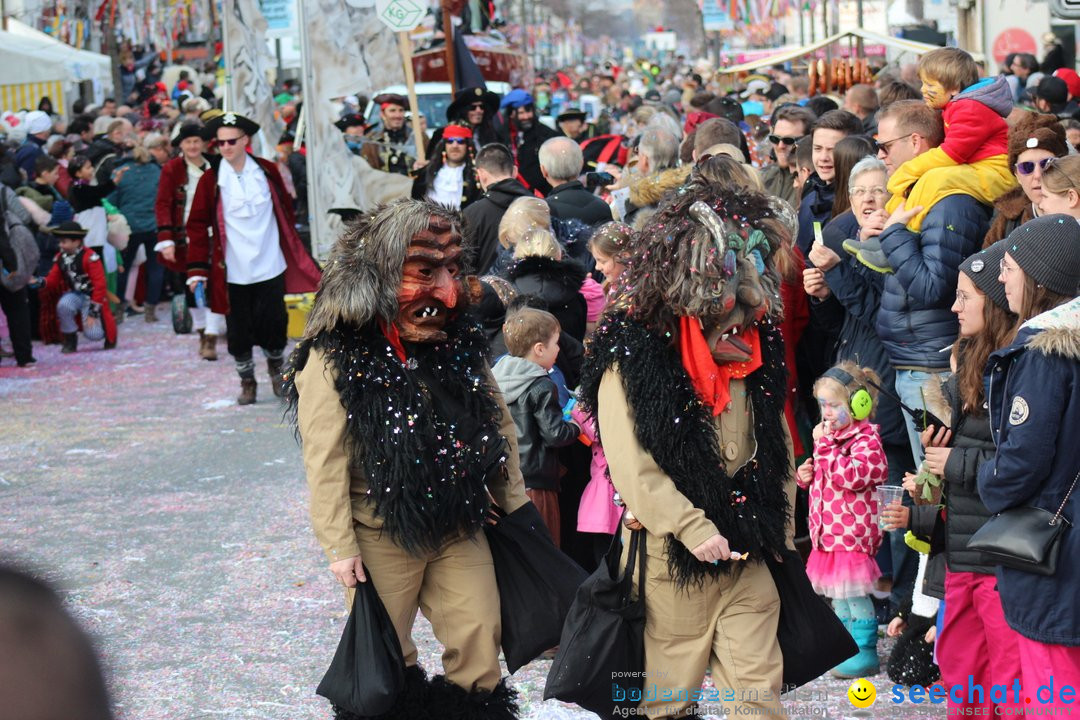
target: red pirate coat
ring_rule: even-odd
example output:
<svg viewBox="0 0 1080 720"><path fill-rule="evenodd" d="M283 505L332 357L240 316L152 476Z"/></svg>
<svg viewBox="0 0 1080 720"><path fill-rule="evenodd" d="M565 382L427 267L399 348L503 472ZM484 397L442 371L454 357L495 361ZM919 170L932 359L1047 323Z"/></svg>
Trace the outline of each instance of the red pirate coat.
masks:
<svg viewBox="0 0 1080 720"><path fill-rule="evenodd" d="M225 250L227 239L216 169L212 168L204 173L198 184L186 227L188 244L187 255L187 274L189 278L199 276L208 278L209 303L211 311L222 314L229 314L227 290L227 269L225 263ZM305 249L295 229L295 217L291 202L280 174L274 163L252 156L267 177L279 234L280 247L286 263L285 284L287 293L315 292L321 278L321 272Z"/></svg>
<svg viewBox="0 0 1080 720"><path fill-rule="evenodd" d="M155 213L158 242L170 241L175 243L175 262L169 264L158 252L157 261L174 272L186 272L186 251L187 245L184 212L186 206L188 177L187 164L183 156L171 158L162 168L155 204ZM211 167L209 157L203 160Z"/></svg>
<svg viewBox="0 0 1080 720"><path fill-rule="evenodd" d="M100 306L101 320L107 341L115 343L117 338L117 328L108 298L106 275L101 257L91 248L84 247L76 255L73 261L69 264L62 261L63 254L59 253L55 256L53 265L45 280L45 284L42 292L43 296L58 299L64 293L71 291L78 292L89 296L91 301Z"/></svg>

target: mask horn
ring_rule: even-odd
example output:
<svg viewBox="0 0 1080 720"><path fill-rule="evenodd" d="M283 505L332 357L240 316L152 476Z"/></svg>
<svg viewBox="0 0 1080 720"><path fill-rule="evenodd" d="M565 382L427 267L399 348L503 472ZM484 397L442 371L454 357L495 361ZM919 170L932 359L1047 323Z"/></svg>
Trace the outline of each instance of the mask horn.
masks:
<svg viewBox="0 0 1080 720"><path fill-rule="evenodd" d="M705 226L713 237L717 248L719 258L724 258L728 248L724 235L724 230L722 222L719 217L709 205L702 201L696 201L690 206L689 211L692 218L701 225Z"/></svg>

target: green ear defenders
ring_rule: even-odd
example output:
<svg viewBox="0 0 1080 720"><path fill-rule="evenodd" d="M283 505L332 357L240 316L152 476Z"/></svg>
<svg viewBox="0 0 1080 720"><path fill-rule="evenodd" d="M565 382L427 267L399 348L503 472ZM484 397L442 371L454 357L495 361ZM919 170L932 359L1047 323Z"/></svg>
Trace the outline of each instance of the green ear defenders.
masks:
<svg viewBox="0 0 1080 720"><path fill-rule="evenodd" d="M869 417L873 408L873 401L872 397L866 388L861 385L849 395L848 405L854 419L860 421ZM854 381L854 377L846 371L836 368L832 368L825 372L824 376L835 380L846 388Z"/></svg>

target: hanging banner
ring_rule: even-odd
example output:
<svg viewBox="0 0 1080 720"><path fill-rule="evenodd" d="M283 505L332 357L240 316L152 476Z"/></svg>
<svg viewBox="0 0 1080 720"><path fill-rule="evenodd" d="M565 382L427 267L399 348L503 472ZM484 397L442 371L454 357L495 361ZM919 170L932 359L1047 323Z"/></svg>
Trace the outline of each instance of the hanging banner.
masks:
<svg viewBox="0 0 1080 720"><path fill-rule="evenodd" d="M373 209L377 204L410 195L412 178L373 169L365 160L349 151L334 123L338 119L336 99L349 95L362 94L372 98L383 87L406 82L395 33L378 20L375 2L328 0L305 0L298 4L303 58L302 64L308 174L308 193L312 251L319 260L326 257L341 227L340 218L327 212L333 208Z"/></svg>
<svg viewBox="0 0 1080 720"><path fill-rule="evenodd" d="M285 126L275 115L276 104L273 98L273 89L268 79L270 71L274 68L274 61L267 44L267 22L254 0L224 0L223 14L226 62L226 109L249 117L261 126L260 134L253 140L252 149L255 154L266 159L273 159L277 140Z"/></svg>

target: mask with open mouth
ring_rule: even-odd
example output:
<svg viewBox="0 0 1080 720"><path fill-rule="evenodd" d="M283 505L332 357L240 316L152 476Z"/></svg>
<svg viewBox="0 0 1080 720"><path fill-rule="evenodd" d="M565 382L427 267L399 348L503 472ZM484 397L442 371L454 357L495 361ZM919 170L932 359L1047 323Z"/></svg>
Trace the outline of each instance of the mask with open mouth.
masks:
<svg viewBox="0 0 1080 720"><path fill-rule="evenodd" d="M465 295L459 275L463 252L459 231L442 218L433 216L428 227L413 236L406 251L401 286L397 293L398 313L395 323L402 340L424 343L438 342L446 339L445 326L457 310Z"/></svg>
<svg viewBox="0 0 1080 720"><path fill-rule="evenodd" d="M780 317L782 307L779 294L780 278L774 266L774 256L796 221L790 208L761 194L710 182L696 171L674 200L660 211L635 240L626 274L626 291L618 301L629 309L630 313L655 328L677 333L681 318L688 318L699 326L716 364L745 363L754 355L758 323L766 316Z"/></svg>

